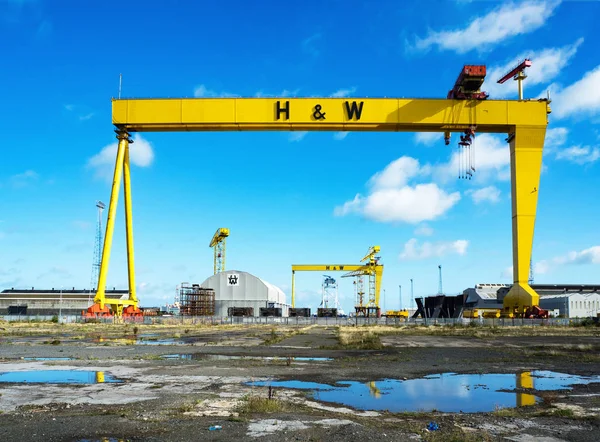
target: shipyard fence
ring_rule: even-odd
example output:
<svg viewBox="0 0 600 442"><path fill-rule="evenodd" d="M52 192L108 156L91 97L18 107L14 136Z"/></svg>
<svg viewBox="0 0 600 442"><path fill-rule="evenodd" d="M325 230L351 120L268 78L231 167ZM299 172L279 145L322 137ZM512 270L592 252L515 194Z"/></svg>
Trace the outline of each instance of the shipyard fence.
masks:
<svg viewBox="0 0 600 442"><path fill-rule="evenodd" d="M88 318L78 315L2 315L0 319L10 322L33 322L84 323L127 323L177 325L263 325L304 326L316 325L325 326L368 326L372 325L387 326L456 326L485 327L538 326L578 326L594 323L598 324L599 318L560 318L538 319L512 318L411 318L371 317L246 317L188 316L147 316L135 318Z"/></svg>

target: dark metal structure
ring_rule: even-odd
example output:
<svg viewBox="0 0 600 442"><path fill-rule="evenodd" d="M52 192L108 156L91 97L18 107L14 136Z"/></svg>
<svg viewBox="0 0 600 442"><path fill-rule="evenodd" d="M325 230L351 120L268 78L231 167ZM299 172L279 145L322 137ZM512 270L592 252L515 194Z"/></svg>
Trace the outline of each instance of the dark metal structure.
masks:
<svg viewBox="0 0 600 442"><path fill-rule="evenodd" d="M461 318L464 310L467 296L466 293L454 296L448 296L444 295L432 296L424 298L416 298L417 309L411 318L417 318L420 316L423 318Z"/></svg>
<svg viewBox="0 0 600 442"><path fill-rule="evenodd" d="M191 284L193 285L182 284L180 290L180 298L181 306L180 311L183 316L213 316L215 313L215 294L213 288L201 288L199 284Z"/></svg>
<svg viewBox="0 0 600 442"><path fill-rule="evenodd" d="M309 308L290 308L289 311L289 317L310 317L311 313L311 309Z"/></svg>

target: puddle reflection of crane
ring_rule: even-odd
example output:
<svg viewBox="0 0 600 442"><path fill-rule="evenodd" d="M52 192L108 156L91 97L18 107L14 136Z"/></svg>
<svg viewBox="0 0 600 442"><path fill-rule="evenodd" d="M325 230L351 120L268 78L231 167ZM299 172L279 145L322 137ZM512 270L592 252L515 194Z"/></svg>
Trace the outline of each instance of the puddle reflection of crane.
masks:
<svg viewBox="0 0 600 442"><path fill-rule="evenodd" d="M370 381L372 382L368 382L367 385L369 388L370 395L376 398L377 399L379 399L381 395L381 393L379 389L374 381Z"/></svg>
<svg viewBox="0 0 600 442"><path fill-rule="evenodd" d="M534 390L534 381L531 372L527 371L528 372L516 373L516 388L520 390L523 389ZM536 400L534 394L525 393L518 391L517 394L517 407L528 406L535 405Z"/></svg>

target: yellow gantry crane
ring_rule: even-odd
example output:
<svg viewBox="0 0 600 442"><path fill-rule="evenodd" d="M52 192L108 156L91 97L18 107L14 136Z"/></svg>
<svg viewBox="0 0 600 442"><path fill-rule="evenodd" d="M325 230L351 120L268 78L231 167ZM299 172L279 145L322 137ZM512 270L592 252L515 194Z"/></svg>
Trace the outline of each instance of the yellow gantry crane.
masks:
<svg viewBox="0 0 600 442"><path fill-rule="evenodd" d="M503 313L523 314L529 308L539 304L539 296L528 283L529 268L537 207L544 141L550 112L550 100L544 99L487 100L487 94L473 92L465 86L470 68L465 66L451 94L443 98L351 98L313 97L291 98L285 97L259 98L150 98L112 99L112 120L119 140L97 293L95 299L100 311L109 303L117 315L127 306L137 309L138 300L135 293L133 251L133 237L131 227L131 199L129 189L128 161L130 132L248 131L438 132L444 134L448 145L451 133L461 134L468 132L506 134L510 153L512 216L513 285L504 299ZM108 301L105 296L105 287L115 222L114 217L123 169L125 169L125 193L128 254L129 299L117 302ZM482 84L485 69L476 69ZM345 270L354 271L363 266L349 267Z"/></svg>
<svg viewBox="0 0 600 442"><path fill-rule="evenodd" d="M225 257L226 251L226 239L230 233L228 228L219 228L215 233L208 247L214 248L214 274L216 274L224 271L226 263Z"/></svg>
<svg viewBox="0 0 600 442"><path fill-rule="evenodd" d="M315 271L326 272L337 271L350 271L342 277L365 275L369 275L369 300L365 308L373 309L379 312L379 304L382 274L383 274L383 265L378 263L379 259L376 255L380 250L380 246L372 246L367 254L360 262L369 261L365 264L324 264L292 265L292 308L295 308L295 271Z"/></svg>

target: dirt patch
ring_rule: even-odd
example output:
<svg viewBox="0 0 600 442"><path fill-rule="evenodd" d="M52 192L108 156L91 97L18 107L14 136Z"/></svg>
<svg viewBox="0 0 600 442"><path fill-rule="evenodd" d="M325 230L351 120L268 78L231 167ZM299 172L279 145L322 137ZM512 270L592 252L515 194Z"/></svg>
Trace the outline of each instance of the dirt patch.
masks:
<svg viewBox="0 0 600 442"><path fill-rule="evenodd" d="M178 339L185 343L176 345L105 345L91 342L97 333L115 337L132 335L132 328L121 325L48 325L0 329L1 371L52 370L81 370L102 372L116 377L122 382L79 385L0 384L0 440L17 440L26 433L29 440L62 441L108 438L151 441L175 440L238 440L242 441L321 440L336 441L413 440L540 440L545 437L557 440L592 441L600 428L600 385L577 385L571 390L541 393L539 405L486 413L392 412L381 410L358 409L313 398L304 391L276 387L272 393L275 402L269 403L267 387L249 387L251 381L294 380L332 384L343 379L366 384L384 379L412 379L436 373L515 373L525 370L546 370L582 375L600 375L600 363L596 357L600 344L596 331L583 328L535 331L529 335L519 328L500 335L497 330L467 330L431 328L358 327L353 328L313 327L306 329L262 327L173 325L165 326L141 326L135 335L148 334L151 339ZM183 353L278 357L273 359L162 359L163 354ZM286 363L290 357L326 357L332 360ZM23 357L71 358L71 360L27 361ZM364 344L370 338L382 344L375 349ZM253 405L244 407L248 397L258 398ZM431 421L439 425L435 431L427 430ZM211 425L220 425L222 430L208 431ZM56 345L43 344L54 339L61 341Z"/></svg>

